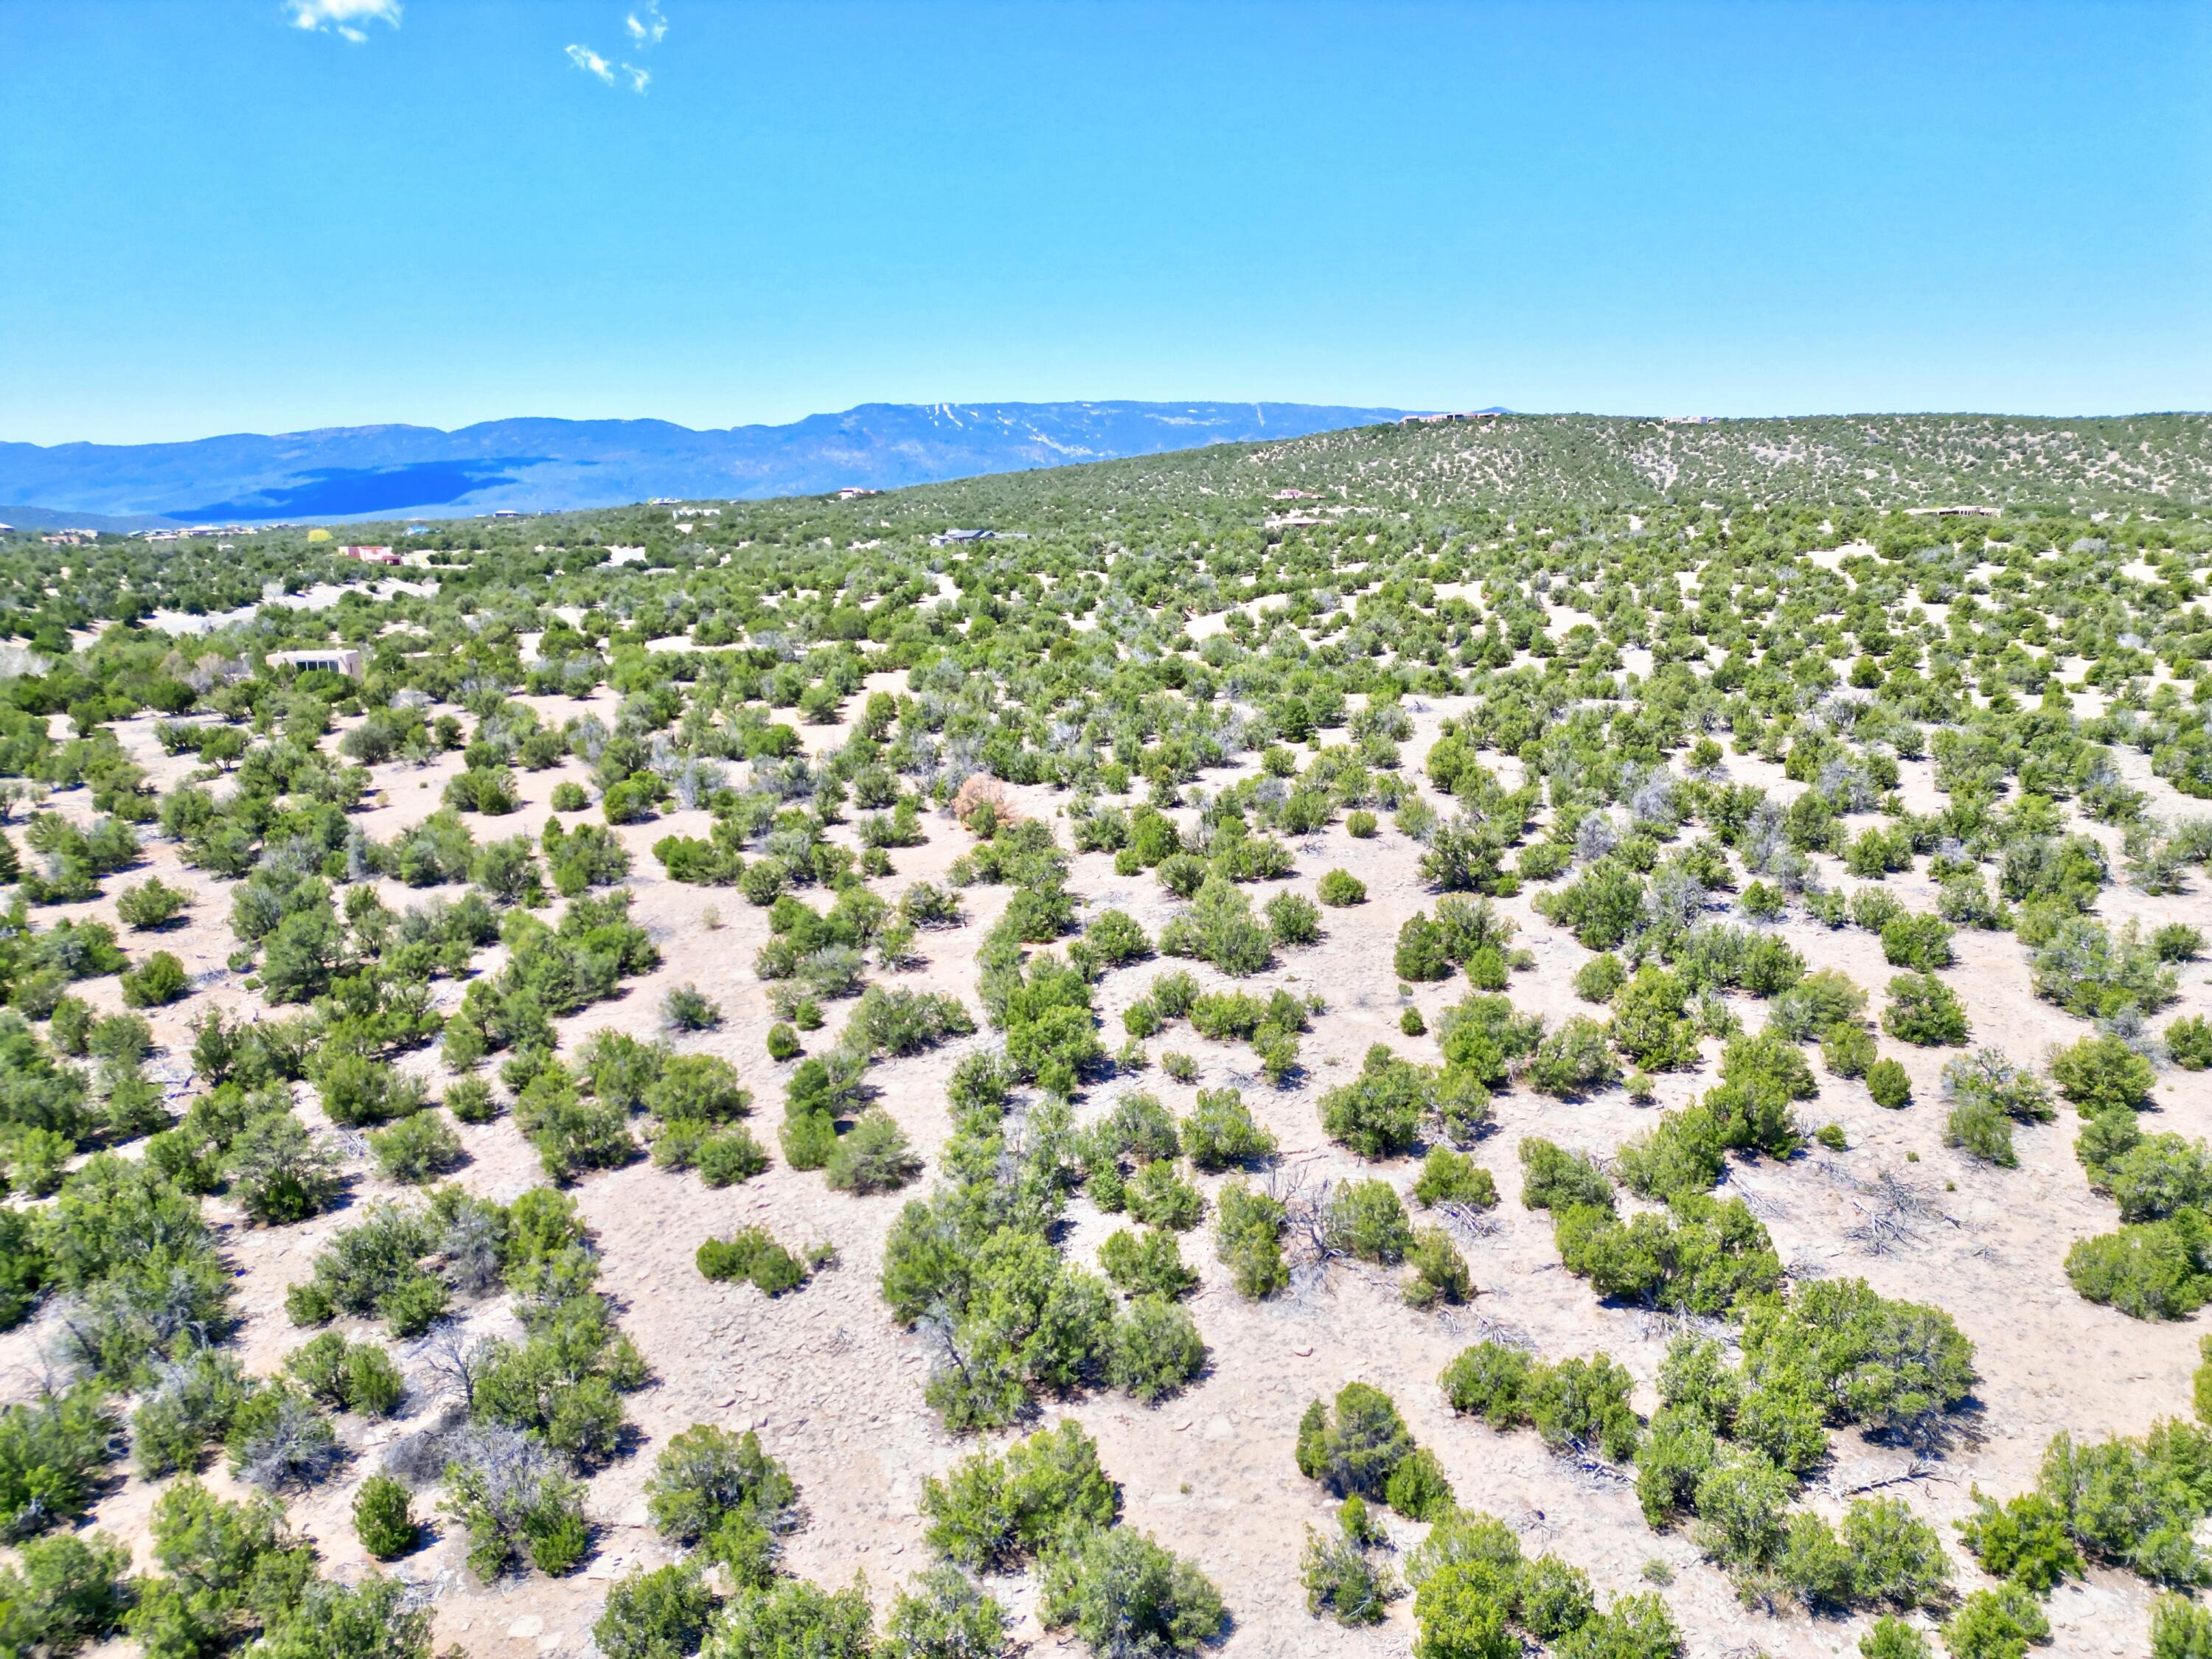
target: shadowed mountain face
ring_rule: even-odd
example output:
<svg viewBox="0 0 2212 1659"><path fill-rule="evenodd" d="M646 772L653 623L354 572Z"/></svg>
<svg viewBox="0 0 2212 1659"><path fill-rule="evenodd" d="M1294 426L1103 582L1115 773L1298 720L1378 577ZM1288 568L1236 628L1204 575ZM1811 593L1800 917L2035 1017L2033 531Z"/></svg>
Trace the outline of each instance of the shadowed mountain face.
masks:
<svg viewBox="0 0 2212 1659"><path fill-rule="evenodd" d="M815 493L850 486L881 489L984 474L1188 449L1215 442L1278 439L1396 419L1399 410L1297 404L1106 403L865 406L782 425L699 431L659 421L501 420L453 430L392 425L132 446L0 444L0 500L106 514L155 514L185 521L580 508L662 496L739 498Z"/></svg>

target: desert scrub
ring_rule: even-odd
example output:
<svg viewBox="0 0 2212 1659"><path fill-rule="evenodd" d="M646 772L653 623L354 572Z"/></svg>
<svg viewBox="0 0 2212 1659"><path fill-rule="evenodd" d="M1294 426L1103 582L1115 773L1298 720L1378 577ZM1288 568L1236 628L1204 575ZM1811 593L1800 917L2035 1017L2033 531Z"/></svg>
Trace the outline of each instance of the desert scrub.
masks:
<svg viewBox="0 0 2212 1659"><path fill-rule="evenodd" d="M1402 1298L1410 1306L1425 1309L1440 1304L1456 1305L1462 1304L1474 1293L1473 1278L1465 1261L1448 1233L1441 1227L1428 1226L1416 1229L1405 1259L1411 1271L1402 1287Z"/></svg>
<svg viewBox="0 0 2212 1659"><path fill-rule="evenodd" d="M718 1030L723 1020L721 1006L696 988L696 985L689 983L671 989L664 999L662 1009L663 1024L672 1033L692 1033Z"/></svg>
<svg viewBox="0 0 2212 1659"><path fill-rule="evenodd" d="M1178 1299L1196 1287L1197 1275L1183 1262L1175 1234L1154 1228L1139 1233L1123 1228L1109 1236L1099 1249L1100 1265L1109 1280L1131 1297L1152 1293Z"/></svg>
<svg viewBox="0 0 2212 1659"><path fill-rule="evenodd" d="M1416 1201L1425 1207L1455 1203L1487 1210L1499 1201L1494 1178L1468 1154L1449 1146L1432 1146L1425 1156L1420 1171L1412 1192Z"/></svg>
<svg viewBox="0 0 2212 1659"><path fill-rule="evenodd" d="M1337 1513L1337 1533L1334 1538L1309 1525L1300 1571L1309 1613L1316 1618L1327 1616L1348 1628L1379 1623L1387 1614L1389 1602L1403 1592L1376 1546L1388 1541L1369 1518L1364 1501L1356 1495L1346 1498Z"/></svg>
<svg viewBox="0 0 2212 1659"><path fill-rule="evenodd" d="M1924 972L1894 976L1887 985L1889 1001L1881 1018L1883 1028L1899 1041L1922 1047L1963 1045L1970 1032L1970 1024L1966 1009L1955 993L1931 973Z"/></svg>
<svg viewBox="0 0 2212 1659"><path fill-rule="evenodd" d="M1068 1628L1095 1653L1181 1656L1194 1652L1219 1634L1227 1614L1218 1592L1193 1563L1166 1550L1149 1537L1121 1527L1075 1533L1043 1559L1038 1611L1041 1621L1049 1628Z"/></svg>
<svg viewBox="0 0 2212 1659"><path fill-rule="evenodd" d="M1533 1425L1553 1449L1589 1447L1619 1462L1635 1455L1643 1427L1629 1404L1632 1379L1605 1354L1549 1365L1525 1351L1486 1340L1467 1349L1447 1367L1439 1382L1455 1411L1480 1418L1498 1431Z"/></svg>
<svg viewBox="0 0 2212 1659"><path fill-rule="evenodd" d="M1108 1336L1105 1371L1111 1385L1148 1404L1180 1390L1203 1370L1207 1350L1189 1313L1164 1294L1146 1293L1137 1296L1114 1321Z"/></svg>
<svg viewBox="0 0 2212 1659"><path fill-rule="evenodd" d="M385 1474L372 1474L357 1491L351 1508L356 1534L365 1552L380 1561L390 1561L412 1552L420 1540L420 1528L412 1514L409 1492L402 1483Z"/></svg>
<svg viewBox="0 0 2212 1659"><path fill-rule="evenodd" d="M712 1281L749 1281L771 1298L797 1289L807 1278L807 1269L801 1261L774 1239L764 1227L750 1226L740 1231L727 1240L709 1239L698 1249L696 1265L702 1275Z"/></svg>
<svg viewBox="0 0 2212 1659"><path fill-rule="evenodd" d="M1285 1206L1277 1199L1237 1179L1224 1183L1217 1195L1215 1248L1218 1259L1230 1268L1232 1282L1241 1297L1252 1301L1263 1300L1286 1287L1289 1275L1280 1242L1286 1219Z"/></svg>
<svg viewBox="0 0 2212 1659"><path fill-rule="evenodd" d="M921 1161L912 1151L903 1131L888 1112L872 1106L839 1138L824 1169L829 1185L839 1190L861 1194L894 1191L909 1183L919 1174Z"/></svg>
<svg viewBox="0 0 2212 1659"><path fill-rule="evenodd" d="M1240 1165L1259 1164L1273 1158L1277 1148L1276 1138L1255 1122L1240 1090L1231 1088L1199 1091L1194 1111L1181 1121L1180 1136L1182 1146L1196 1170L1212 1173Z"/></svg>
<svg viewBox="0 0 2212 1659"><path fill-rule="evenodd" d="M386 1178L411 1185L422 1185L459 1166L465 1159L458 1134L441 1113L426 1109L369 1135L370 1149L380 1170Z"/></svg>
<svg viewBox="0 0 2212 1659"><path fill-rule="evenodd" d="M1869 1094L1877 1105L1888 1109L1899 1109L1911 1103L1911 1093L1909 1076L1902 1064L1893 1058L1875 1060L1868 1069L1865 1080Z"/></svg>
<svg viewBox="0 0 2212 1659"><path fill-rule="evenodd" d="M1370 1499L1382 1499L1391 1477L1414 1449L1414 1441L1393 1400L1381 1390L1363 1382L1352 1382L1341 1389L1332 1403L1312 1401L1301 1419L1296 1446L1296 1462L1300 1473L1340 1497L1356 1495Z"/></svg>
<svg viewBox="0 0 2212 1659"><path fill-rule="evenodd" d="M1338 868L1324 873L1316 883L1316 894L1321 904L1333 908L1347 908L1365 902L1367 894L1365 884L1348 872Z"/></svg>
<svg viewBox="0 0 2212 1659"><path fill-rule="evenodd" d="M961 1462L944 1478L926 1477L920 1504L927 1543L948 1560L973 1571L1000 1572L1014 1570L1064 1538L1113 1525L1120 1511L1121 1491L1098 1464L1097 1443L1071 1419L1011 1445L1002 1456L980 1452Z"/></svg>

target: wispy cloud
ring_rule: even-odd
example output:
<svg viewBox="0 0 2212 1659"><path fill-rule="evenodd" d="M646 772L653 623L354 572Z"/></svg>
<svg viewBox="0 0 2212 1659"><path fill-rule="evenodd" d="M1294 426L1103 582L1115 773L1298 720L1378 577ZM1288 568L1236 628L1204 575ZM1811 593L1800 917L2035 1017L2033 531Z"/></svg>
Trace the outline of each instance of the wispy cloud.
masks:
<svg viewBox="0 0 2212 1659"><path fill-rule="evenodd" d="M609 86L623 86L641 95L653 80L649 70L626 60L613 60L588 46L571 43L564 48L571 64ZM642 53L660 43L667 34L669 26L660 9L659 0L648 0L641 9L627 13L623 21L634 49Z"/></svg>
<svg viewBox="0 0 2212 1659"><path fill-rule="evenodd" d="M333 33L356 45L368 39L365 25L377 21L396 28L399 25L402 8L399 0L285 0L293 26L307 31Z"/></svg>
<svg viewBox="0 0 2212 1659"><path fill-rule="evenodd" d="M592 75L611 86L615 82L614 66L600 54L581 45L571 44L565 47L567 56L575 67Z"/></svg>

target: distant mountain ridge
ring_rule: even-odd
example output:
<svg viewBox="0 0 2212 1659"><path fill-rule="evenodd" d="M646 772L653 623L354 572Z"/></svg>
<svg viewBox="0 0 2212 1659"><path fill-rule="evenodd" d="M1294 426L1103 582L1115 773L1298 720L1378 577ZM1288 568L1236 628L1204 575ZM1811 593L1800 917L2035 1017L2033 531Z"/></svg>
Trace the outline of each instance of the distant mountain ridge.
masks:
<svg viewBox="0 0 2212 1659"><path fill-rule="evenodd" d="M0 444L0 500L38 504L21 512L162 518L175 522L439 514L603 507L658 496L742 498L817 493L846 487L887 489L965 477L1184 450L1214 443L1284 439L1400 419L1399 410L1301 404L1101 401L1042 404L868 404L784 424L697 430L657 420L574 421L533 417L486 422L449 432L410 425L377 425L131 446Z"/></svg>

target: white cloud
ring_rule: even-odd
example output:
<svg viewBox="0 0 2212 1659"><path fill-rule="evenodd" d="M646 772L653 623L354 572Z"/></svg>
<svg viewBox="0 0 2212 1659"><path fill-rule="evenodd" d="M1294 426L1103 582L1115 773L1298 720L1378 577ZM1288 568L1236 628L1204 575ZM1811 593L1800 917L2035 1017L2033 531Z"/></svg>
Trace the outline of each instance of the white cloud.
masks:
<svg viewBox="0 0 2212 1659"><path fill-rule="evenodd" d="M396 28L399 25L402 8L399 0L285 0L293 26L307 31L334 33L356 45L367 40L366 24L377 21Z"/></svg>
<svg viewBox="0 0 2212 1659"><path fill-rule="evenodd" d="M627 84L629 90L642 95L652 80L650 70L630 62L611 60L588 46L572 43L564 49L573 65L611 86ZM668 26L660 10L659 0L648 0L640 11L631 11L625 15L625 25L635 48L643 52L659 44L666 35Z"/></svg>
<svg viewBox="0 0 2212 1659"><path fill-rule="evenodd" d="M614 83L613 65L604 57L587 47L574 43L565 47L566 54L573 64L611 85Z"/></svg>

